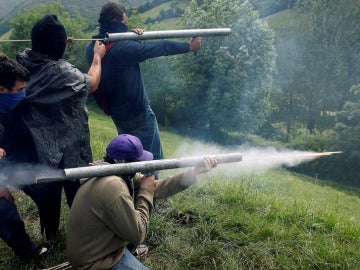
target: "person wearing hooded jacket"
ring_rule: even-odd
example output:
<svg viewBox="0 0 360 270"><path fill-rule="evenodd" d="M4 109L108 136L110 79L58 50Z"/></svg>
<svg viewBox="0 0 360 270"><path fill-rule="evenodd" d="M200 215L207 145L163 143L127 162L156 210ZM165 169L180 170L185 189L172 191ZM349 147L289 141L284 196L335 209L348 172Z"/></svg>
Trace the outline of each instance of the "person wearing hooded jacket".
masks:
<svg viewBox="0 0 360 270"><path fill-rule="evenodd" d="M141 69L139 64L147 59L164 56L183 54L199 50L201 47L202 37L190 38L189 42L175 42L164 40L153 42L141 42L134 40L121 40L113 42L108 45L108 51L103 60L103 67L100 88L104 92L105 106L106 113L111 116L119 134L131 134L138 137L142 142L144 149L153 153L155 159L163 159L163 154L158 125L156 117L150 105L150 101L144 85ZM127 23L128 19L126 12L125 7L118 3L110 2L106 2L102 7L98 21L100 24L99 33L94 38L104 39L106 33L120 33L128 31ZM89 64L93 56L93 50L94 42L90 42L86 48L86 55ZM144 29L133 29L132 31L138 34L140 39Z"/></svg>
<svg viewBox="0 0 360 270"><path fill-rule="evenodd" d="M27 69L5 55L0 55L0 237L14 252L18 256L22 259L32 258L39 254L36 246L26 232L23 220L21 218L15 203L15 200L10 191L7 185L8 175L3 171L8 164L6 160L7 148L3 141L3 137L6 132L5 128L6 116L10 111L14 109L25 96L25 87L29 78L29 73Z"/></svg>
<svg viewBox="0 0 360 270"><path fill-rule="evenodd" d="M208 172L218 164L214 158L204 157L204 167L194 167L184 172L155 181L154 175L144 175L140 173L99 177L94 177L86 180L76 195L71 209L67 227L67 235L66 239L68 259L74 268L84 270L107 269L118 270L122 269L135 270L148 269L126 248L130 243L136 246L144 241L147 235L152 211L154 198L166 198L184 190L196 182L196 174ZM109 144L106 150L106 156L103 162L97 162L92 165L142 161L153 160L153 154L144 150L140 140L136 137L129 134L122 134L114 138Z"/></svg>
<svg viewBox="0 0 360 270"><path fill-rule="evenodd" d="M96 90L100 81L101 71L101 61L106 52L104 45L99 42L94 43L92 63L87 74L83 73L70 63L62 59L66 46L69 41L64 25L59 21L56 15L51 14L44 16L34 24L31 33L32 49L27 48L16 57L17 61L30 71L30 79L26 88L26 97L11 115L14 124L11 135L7 138L15 147L7 155L17 162L44 164L52 168L65 168L83 166L87 165L92 159L88 121L88 113L86 105L88 93ZM64 187L68 205L71 206L75 194L80 185L78 181L65 183L61 182L55 183L47 183L22 186L23 191L31 197L37 205L39 211L41 232L45 240L53 240L58 231L60 216L62 187ZM29 183L34 183L34 179L29 179Z"/></svg>

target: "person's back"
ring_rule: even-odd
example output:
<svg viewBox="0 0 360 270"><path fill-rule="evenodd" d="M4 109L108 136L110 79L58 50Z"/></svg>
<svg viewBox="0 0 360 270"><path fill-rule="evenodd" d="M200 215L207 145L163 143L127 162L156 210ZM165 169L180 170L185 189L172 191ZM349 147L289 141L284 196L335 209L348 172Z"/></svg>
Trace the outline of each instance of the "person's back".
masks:
<svg viewBox="0 0 360 270"><path fill-rule="evenodd" d="M39 160L33 160L33 162L40 162L55 167L74 167L87 165L92 159L90 144L90 137L86 104L90 81L88 77L66 61L62 60L45 59L31 50L26 50L17 56L18 62L29 69L31 76L31 80L28 85L27 90L27 97L19 109L21 109L24 123L30 133L30 137L34 141Z"/></svg>
<svg viewBox="0 0 360 270"><path fill-rule="evenodd" d="M25 96L25 87L29 78L29 71L15 61L4 55L0 55L0 237L14 252L18 256L22 259L30 259L39 258L39 255L43 255L48 250L44 249L39 250L31 240L25 230L25 226L15 204L15 200L7 186L10 185L15 187L15 183L10 181L11 173L15 170L12 163L7 159L7 154L11 146L4 139L12 126L8 124L14 119L8 119L8 115L21 101ZM11 124L17 125L17 122ZM19 147L17 144L13 147Z"/></svg>
<svg viewBox="0 0 360 270"><path fill-rule="evenodd" d="M105 53L105 47L97 42L94 48L94 55L92 64L87 74L83 73L71 64L62 59L66 46L69 41L64 25L59 21L56 15L51 14L44 16L34 24L31 33L32 49L26 49L17 56L17 61L30 71L30 80L26 88L27 94L26 98L12 114L13 119L20 119L14 126L13 134L9 134L9 140L20 143L23 147L15 149L11 154L15 161L19 161L44 164L52 168L64 168L86 166L92 159L88 121L88 115L86 104L88 93L97 89L100 80L101 70L101 60ZM75 194L80 185L79 180L65 183L60 182L54 183L46 183L21 186L22 190L34 200L38 207L40 219L41 233L47 240L53 240L58 231L60 218L62 188L64 187L68 205L71 206Z"/></svg>
<svg viewBox="0 0 360 270"><path fill-rule="evenodd" d="M153 207L153 197L166 198L184 190L196 182L196 175L210 170L216 166L216 160L207 158L203 160L206 166L190 169L186 172L170 176L162 180L156 181L154 175L143 175L139 173L134 173L116 176L96 177L87 180L78 191L71 209L67 229L67 254L70 262L78 269L88 270L103 269L147 269L130 252L127 248L128 244L138 245L144 241L147 235L150 223L150 217ZM122 134L114 138L107 147L105 161L109 164L152 160L154 155L144 150L140 140L136 137L129 134Z"/></svg>
<svg viewBox="0 0 360 270"><path fill-rule="evenodd" d="M202 37L196 37L187 42L174 42L165 40L153 42L141 42L133 40L128 40L114 41L108 45L108 52L103 61L103 69L100 87L103 90L108 108L108 114L110 114L119 134L131 134L141 139L145 149L153 153L155 159L162 159L163 155L158 125L156 117L150 106L149 98L145 89L139 63L154 57L173 55L186 53L200 49ZM126 10L122 5L112 2L108 2L102 7L98 21L100 24L99 33L93 38L100 39L104 38L106 33L119 33L128 31ZM86 51L88 61L91 59L92 53L93 42L88 44ZM133 31L139 35L140 40L143 29L134 29Z"/></svg>
<svg viewBox="0 0 360 270"><path fill-rule="evenodd" d="M80 188L74 200L67 228L67 254L69 259L73 265L80 269L106 269L116 264L124 254L125 248L129 241L127 237L133 234L136 229L128 225L133 225L133 221L129 220L122 220L125 216L116 212L121 202L121 197L125 195L131 199L127 185L117 176L109 176L102 178L94 178L90 180ZM121 211L129 211L125 207Z"/></svg>
<svg viewBox="0 0 360 270"><path fill-rule="evenodd" d="M131 44L137 42L127 40L122 44L115 42L103 60L103 65L102 76L100 86L106 93L108 104L111 114L123 121L126 121L135 117L145 109L142 109L150 103L144 89L139 63L131 61L126 54L124 48L131 48ZM93 45L92 43L87 46L86 51L87 59L91 59Z"/></svg>

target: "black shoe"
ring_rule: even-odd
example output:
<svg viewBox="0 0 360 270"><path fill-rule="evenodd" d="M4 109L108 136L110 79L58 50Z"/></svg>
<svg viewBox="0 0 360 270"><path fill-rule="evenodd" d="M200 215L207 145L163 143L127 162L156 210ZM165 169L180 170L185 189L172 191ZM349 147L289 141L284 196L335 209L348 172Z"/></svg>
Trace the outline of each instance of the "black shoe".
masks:
<svg viewBox="0 0 360 270"><path fill-rule="evenodd" d="M143 244L140 245L139 245L134 249L132 250L132 254L137 258L139 259L147 255L149 251L149 247L147 245Z"/></svg>
<svg viewBox="0 0 360 270"><path fill-rule="evenodd" d="M45 256L49 254L49 248L44 246L40 246L42 247L38 247L31 252L25 255L21 256L19 255L20 258L25 261L39 261L45 258Z"/></svg>
<svg viewBox="0 0 360 270"><path fill-rule="evenodd" d="M42 247L38 247L35 251L33 257L36 260L40 260L44 259L48 254L49 256L50 250L50 248L45 246L40 246Z"/></svg>

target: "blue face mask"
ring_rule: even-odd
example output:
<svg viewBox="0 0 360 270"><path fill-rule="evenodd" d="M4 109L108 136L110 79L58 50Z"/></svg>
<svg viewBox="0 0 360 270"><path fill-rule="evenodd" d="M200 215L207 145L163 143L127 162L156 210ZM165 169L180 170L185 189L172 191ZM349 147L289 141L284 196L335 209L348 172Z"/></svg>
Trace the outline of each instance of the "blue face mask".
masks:
<svg viewBox="0 0 360 270"><path fill-rule="evenodd" d="M1 93L0 96L0 112L2 113L6 113L14 109L20 102L20 101L24 99L26 95L25 92L25 90L22 90L22 91L14 93L9 92L7 93Z"/></svg>

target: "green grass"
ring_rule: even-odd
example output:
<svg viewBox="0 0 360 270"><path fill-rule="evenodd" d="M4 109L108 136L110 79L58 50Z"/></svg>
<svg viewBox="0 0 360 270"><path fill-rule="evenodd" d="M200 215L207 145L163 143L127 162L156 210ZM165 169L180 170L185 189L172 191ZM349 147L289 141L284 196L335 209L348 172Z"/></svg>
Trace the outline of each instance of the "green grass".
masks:
<svg viewBox="0 0 360 270"><path fill-rule="evenodd" d="M292 29L298 26L299 22L302 18L299 14L292 10L285 10L278 12L263 19L268 23L268 25L277 32L279 32L288 29Z"/></svg>
<svg viewBox="0 0 360 270"><path fill-rule="evenodd" d="M293 173L280 169L244 176L226 174L222 172L220 167L207 174L200 176L198 183L185 191L165 200L157 200L157 211L154 213L149 234L146 242L150 247L149 255L141 260L151 269L277 269L360 269L360 205L359 190L352 189L321 180ZM44 262L20 262L3 242L0 242L0 269L38 269L56 265L65 261L65 226L69 209L65 206L62 211L61 234L54 247L52 255ZM117 133L111 119L91 106L90 121L92 144L95 159L102 158L107 144ZM28 233L37 243L41 243L36 206L21 192L16 190L15 195L17 204L26 224ZM161 130L161 136L166 158L171 158L178 155L178 147L184 143L194 143L190 138L186 138L165 130ZM161 176L174 173L170 170L161 172Z"/></svg>
<svg viewBox="0 0 360 270"><path fill-rule="evenodd" d="M158 16L161 10L169 10L172 4L179 8L184 9L187 7L188 3L184 2L186 1L173 0L175 1L170 1L157 6L148 11L143 13L143 16L146 18L154 18Z"/></svg>

